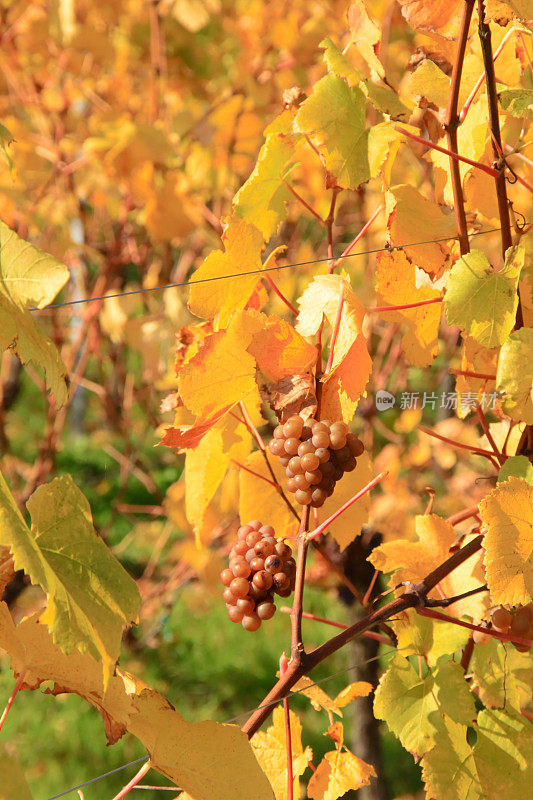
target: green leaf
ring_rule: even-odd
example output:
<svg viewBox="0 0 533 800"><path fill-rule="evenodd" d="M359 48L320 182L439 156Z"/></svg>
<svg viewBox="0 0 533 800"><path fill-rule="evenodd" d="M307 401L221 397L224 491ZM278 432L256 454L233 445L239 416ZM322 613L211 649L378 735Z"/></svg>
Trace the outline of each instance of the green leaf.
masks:
<svg viewBox="0 0 533 800"><path fill-rule="evenodd" d="M44 369L47 385L60 406L67 398L67 380L66 369L56 348L50 340L40 333L27 307L43 308L52 301L68 280L69 272L66 266L22 239L4 223L0 221L0 348L4 350L10 348L17 354L23 364L31 361Z"/></svg>
<svg viewBox="0 0 533 800"><path fill-rule="evenodd" d="M365 127L366 113L366 99L363 92L357 87L349 87L343 79L333 75L327 75L315 85L313 93L301 106L295 119L295 129L310 136L324 157L327 169L333 174L339 185L346 188L355 189L370 179L370 170L368 156L368 132Z"/></svg>
<svg viewBox="0 0 533 800"><path fill-rule="evenodd" d="M478 715L478 737L473 753L484 797L488 800L499 800L503 797L524 798L530 796L533 783L533 724L518 712L510 714L502 710L484 709Z"/></svg>
<svg viewBox="0 0 533 800"><path fill-rule="evenodd" d="M390 729L400 740L406 749L419 756L429 751L435 744L443 726L443 717L447 716L457 723L470 724L475 717L475 707L473 697L464 678L464 672L459 664L449 661L441 661L435 671L423 679L415 672L409 661L398 655L391 662L387 671L381 679L375 694L374 711L376 717L385 721Z"/></svg>
<svg viewBox="0 0 533 800"><path fill-rule="evenodd" d="M521 653L509 643L504 643L492 638L487 643L475 647L469 670L472 675L472 685L476 690L484 706L494 708L512 707L519 712L521 708L527 706L531 699L533 688L533 664L529 653Z"/></svg>
<svg viewBox="0 0 533 800"><path fill-rule="evenodd" d="M467 741L467 727L445 718L435 747L423 757L421 762L423 779L425 783L426 796L438 800L487 800L482 794L476 765L471 748Z"/></svg>
<svg viewBox="0 0 533 800"><path fill-rule="evenodd" d="M474 250L460 258L453 267L449 276L444 302L448 323L452 325L457 325L464 330L478 342L486 347L491 348L503 344L513 329L518 301L517 289L520 273L524 263L525 253L523 245L507 250L504 267L497 273L492 267L483 252Z"/></svg>
<svg viewBox="0 0 533 800"><path fill-rule="evenodd" d="M0 159L6 163L10 170L14 169L13 168L13 161L7 149L8 146L14 141L13 137L8 129L4 125L0 124Z"/></svg>
<svg viewBox="0 0 533 800"><path fill-rule="evenodd" d="M364 76L355 68L329 37L326 37L318 46L324 50L323 57L329 71L333 73L337 76L345 79L350 87L354 87L359 85L364 80Z"/></svg>
<svg viewBox="0 0 533 800"><path fill-rule="evenodd" d="M511 89L500 92L498 96L501 107L507 112L517 118L528 117L533 120L533 90L529 89Z"/></svg>
<svg viewBox="0 0 533 800"><path fill-rule="evenodd" d="M13 556L16 569L23 569L34 584L39 584L48 595L48 606L42 617L52 633L54 641L67 653L78 649L103 662L105 683L111 673L119 656L123 626L137 620L140 603L140 596L136 585L94 530L89 503L69 476L63 476L39 487L28 500L27 507L32 519L31 532L19 511L4 479L0 473L0 543L9 547Z"/></svg>
<svg viewBox="0 0 533 800"><path fill-rule="evenodd" d="M508 458L499 471L497 482L499 483L513 477L521 478L522 479L533 485L533 466L527 457L521 455Z"/></svg>
<svg viewBox="0 0 533 800"><path fill-rule="evenodd" d="M413 655L420 655L426 657L430 667L434 667L439 659L444 655L452 655L466 644L469 634L468 630L455 624L432 619L419 615L413 610L409 610L404 614L400 615L397 621L393 623L394 630L398 638L398 648L404 656Z"/></svg>
<svg viewBox="0 0 533 800"><path fill-rule="evenodd" d="M521 328L510 335L501 348L498 364L496 379L496 390L502 394L502 406L505 412L514 419L533 424L533 328Z"/></svg>
<svg viewBox="0 0 533 800"><path fill-rule="evenodd" d="M286 110L265 130L266 139L261 149L254 170L233 199L234 213L253 225L261 231L266 242L274 234L285 213L285 202L291 199L291 194L284 182L296 165L294 158L294 147L298 137L291 133L294 113Z"/></svg>

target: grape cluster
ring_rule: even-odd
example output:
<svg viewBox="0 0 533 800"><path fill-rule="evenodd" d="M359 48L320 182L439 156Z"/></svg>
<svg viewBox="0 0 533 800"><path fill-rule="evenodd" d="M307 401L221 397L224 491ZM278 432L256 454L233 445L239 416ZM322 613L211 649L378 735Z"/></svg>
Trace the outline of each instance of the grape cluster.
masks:
<svg viewBox="0 0 533 800"><path fill-rule="evenodd" d="M229 568L223 570L220 577L225 588L223 594L230 620L236 623L241 622L246 631L255 631L260 627L262 621L270 619L275 614L274 593L284 598L289 596L294 588L296 566L291 549L287 544L276 539L273 527L254 520L238 529L238 540L229 553Z"/></svg>
<svg viewBox="0 0 533 800"><path fill-rule="evenodd" d="M280 462L286 469L288 491L294 494L296 502L301 505L322 506L327 498L333 493L336 482L341 479L344 473L352 471L356 465L356 458L362 454L364 448L362 443L348 428L344 422L336 422L332 423L328 420L309 420L306 424L299 415L293 415L283 424L277 426L274 431L274 437L269 444L270 454L280 457Z"/></svg>
<svg viewBox="0 0 533 800"><path fill-rule="evenodd" d="M514 612L500 606L492 610L491 615L491 627L498 632L511 635L515 635L521 638L533 640L533 602L525 606L520 607ZM478 644L484 643L492 638L487 634L475 631L473 635L474 641ZM512 642L519 652L528 652L530 648L526 645Z"/></svg>

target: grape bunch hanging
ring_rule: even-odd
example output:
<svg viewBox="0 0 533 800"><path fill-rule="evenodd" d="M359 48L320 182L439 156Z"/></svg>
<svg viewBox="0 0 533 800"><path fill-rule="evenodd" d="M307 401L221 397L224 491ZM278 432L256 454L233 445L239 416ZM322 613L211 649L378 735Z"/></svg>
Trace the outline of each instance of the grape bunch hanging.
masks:
<svg viewBox="0 0 533 800"><path fill-rule="evenodd" d="M356 458L362 454L364 446L355 434L351 433L344 422L331 422L327 420L309 420L306 424L299 415L293 415L274 429L274 437L269 444L270 453L279 458L286 471L288 492L293 493L297 504L320 507L333 492L337 481L341 479L345 472L349 472L356 468Z"/></svg>
<svg viewBox="0 0 533 800"><path fill-rule="evenodd" d="M287 544L276 539L273 527L255 520L238 528L238 540L229 553L229 567L221 572L220 578L225 588L223 594L230 620L236 623L241 623L245 630L254 631L260 627L263 620L269 620L275 614L274 594L287 598L294 589L296 566L291 549Z"/></svg>

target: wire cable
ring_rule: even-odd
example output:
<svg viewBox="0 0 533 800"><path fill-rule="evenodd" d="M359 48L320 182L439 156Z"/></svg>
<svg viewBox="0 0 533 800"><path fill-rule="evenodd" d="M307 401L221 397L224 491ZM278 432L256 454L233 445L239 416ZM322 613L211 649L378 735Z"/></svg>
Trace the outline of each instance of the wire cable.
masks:
<svg viewBox="0 0 533 800"><path fill-rule="evenodd" d="M258 710L276 705L284 699L301 693L307 691L311 688L352 670L365 665L373 661L398 652L403 648L394 648L364 661L353 664L299 689L292 691L277 700L269 702L243 712L221 724L229 724ZM48 798L46 800L56 800L95 782L141 762L148 760L148 756L137 759L96 777L75 786L65 791ZM175 792L184 791L176 787Z"/></svg>
<svg viewBox="0 0 533 800"><path fill-rule="evenodd" d="M221 280L236 279L256 274L260 275L268 272L277 271L331 261L331 257L322 258L254 270L187 281L176 283L172 283L99 296L50 304L42 308L31 307L27 310L37 312L52 308L57 308L76 305L119 297L189 286ZM454 240L458 240L459 236L452 236L393 246L388 246L355 253L350 253L344 256L345 259L385 252L391 252L395 250ZM471 238L482 235L500 231L502 228L493 228L469 234Z"/></svg>

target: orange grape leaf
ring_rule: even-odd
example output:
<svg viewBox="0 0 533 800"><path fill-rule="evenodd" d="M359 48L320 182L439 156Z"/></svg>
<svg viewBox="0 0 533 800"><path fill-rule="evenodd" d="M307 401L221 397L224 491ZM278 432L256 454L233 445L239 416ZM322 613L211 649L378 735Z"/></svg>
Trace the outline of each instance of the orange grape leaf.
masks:
<svg viewBox="0 0 533 800"><path fill-rule="evenodd" d="M514 605L525 605L533 600L533 487L526 481L519 478L511 477L488 493L478 506L486 533L484 537L486 580L493 602Z"/></svg>
<svg viewBox="0 0 533 800"><path fill-rule="evenodd" d="M41 618L48 626L56 642L68 653L80 649L101 660L105 685L119 656L124 626L138 619L140 596L136 585L94 529L89 504L70 476L62 476L38 487L26 503L32 520L31 532L19 511L4 479L0 473L0 544L8 546L13 554L15 569L24 569L33 583L41 586L48 598L48 605Z"/></svg>
<svg viewBox="0 0 533 800"><path fill-rule="evenodd" d="M153 767L188 792L197 800L219 800L229 794L238 797L252 797L256 800L273 800L273 795L267 779L261 770L246 735L236 726L207 721L190 723L158 692L134 676L119 669L111 676L105 692L101 680L101 666L88 655L76 652L67 656L53 642L46 628L33 617L25 619L15 628L6 604L0 602L0 647L11 655L11 667L16 675L25 671L23 688L34 689L49 681L53 686L45 690L51 694L77 693L101 713L108 742L114 744L127 730L140 740L148 751Z"/></svg>
<svg viewBox="0 0 533 800"><path fill-rule="evenodd" d="M379 255L376 268L377 282L376 286L378 306L401 305L440 297L442 293L428 285L417 285L416 266L409 261L404 251L396 250L390 253L383 253ZM442 311L442 302L410 309L380 312L384 321L397 321L407 325L407 331L402 338L402 348L408 362L414 366L423 367L431 364L437 354L438 346L438 333Z"/></svg>
<svg viewBox="0 0 533 800"><path fill-rule="evenodd" d="M278 538L294 534L298 526L298 522L296 518L289 510L276 488L269 483L272 479L260 451L254 451L245 462L246 467L253 471L254 475L245 470L240 470L239 481L239 515L243 524L251 519L258 519L273 526ZM274 473L280 485L285 488L286 480L285 469L279 464L279 459L267 454ZM292 507L299 512L300 507L291 502ZM293 497L286 492L287 496L290 502Z"/></svg>
<svg viewBox="0 0 533 800"><path fill-rule="evenodd" d="M292 325L278 316L263 317L264 321L257 333L254 334L251 342L247 349L254 357L261 372L271 381L276 383L288 376L305 373L316 362L316 348L305 340Z"/></svg>
<svg viewBox="0 0 533 800"><path fill-rule="evenodd" d="M461 16L460 11L462 4L461 0L433 0L429 3L425 0L399 0L404 17L414 29L436 33L448 39L456 39L459 32Z"/></svg>
<svg viewBox="0 0 533 800"><path fill-rule="evenodd" d="M225 251L217 250L210 253L193 275L190 282L189 309L198 317L212 319L216 317L220 328L226 327L233 312L244 308L253 292L259 278L257 271L262 270L261 253L263 246L263 236L255 226L235 216L225 219L223 238ZM246 275L250 270L257 274ZM201 280L207 283L195 283Z"/></svg>
<svg viewBox="0 0 533 800"><path fill-rule="evenodd" d="M180 172L166 172L161 185L156 187L154 191L149 193L146 203L146 228L153 240L157 242L171 242L177 239L182 239L193 230L199 227L203 223L203 218L200 204L194 200L193 194L189 192L189 187L185 178Z"/></svg>
<svg viewBox="0 0 533 800"><path fill-rule="evenodd" d="M300 693L308 697L313 707L317 711L323 709L331 713L334 713L341 717L344 716L337 705L337 701L332 700L327 693L310 678L303 675L291 689L291 691Z"/></svg>
<svg viewBox="0 0 533 800"><path fill-rule="evenodd" d="M445 210L441 206L426 199L414 186L403 184L391 188L387 195L388 224L392 241L397 246L403 246L407 257L415 264L430 274L439 274L448 263L450 256L450 248L445 241L434 241L441 239L453 239L456 235L455 219L449 208ZM410 243L417 243L422 241L429 243L409 248Z"/></svg>
<svg viewBox="0 0 533 800"><path fill-rule="evenodd" d="M342 723L337 720L330 725L324 735L329 736L337 745L342 745L344 741L344 727Z"/></svg>
<svg viewBox="0 0 533 800"><path fill-rule="evenodd" d="M347 705L353 700L359 697L368 696L373 689L372 684L364 681L357 681L350 684L340 691L333 702L334 702L336 706L343 707Z"/></svg>
<svg viewBox="0 0 533 800"><path fill-rule="evenodd" d="M374 767L360 759L348 751L335 750L326 754L308 783L308 796L314 800L337 800L345 795L349 790L356 790L371 783L371 777L377 777Z"/></svg>
<svg viewBox="0 0 533 800"><path fill-rule="evenodd" d="M456 533L450 522L434 514L417 515L415 521L418 540L397 539L383 544L374 549L368 559L376 568L385 573L393 572L390 583L393 587L403 581L418 582L449 557L450 547L456 543ZM445 597L450 597L464 592L484 584L480 552L466 561L438 584ZM446 612L450 615L459 618L464 614L469 614L473 619L482 620L486 612L487 600L482 593L454 603ZM439 591L434 589L430 593L430 597L441 598Z"/></svg>
<svg viewBox="0 0 533 800"><path fill-rule="evenodd" d="M352 420L360 398L364 394L370 375L372 367L372 360L369 354L365 337L362 333L355 336L351 345L344 355L342 361L327 374L322 380L323 387L321 409L323 418L328 418L334 420L342 419L348 423Z"/></svg>
<svg viewBox="0 0 533 800"><path fill-rule="evenodd" d="M287 800L287 755L284 710L278 706L273 711L273 724L265 731L259 731L253 736L251 743L258 761L269 780L275 795L276 800ZM290 721L292 752L292 772L294 779L294 797L300 797L299 778L308 767L308 763L312 758L312 751L310 747L303 748L301 740L301 724L299 718L290 710ZM239 797L248 797L240 793ZM255 799L255 794L249 796Z"/></svg>

